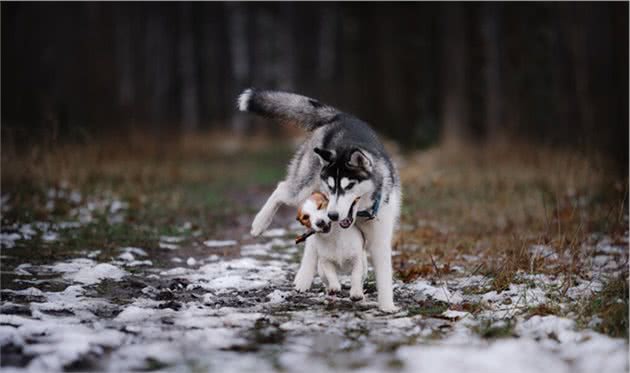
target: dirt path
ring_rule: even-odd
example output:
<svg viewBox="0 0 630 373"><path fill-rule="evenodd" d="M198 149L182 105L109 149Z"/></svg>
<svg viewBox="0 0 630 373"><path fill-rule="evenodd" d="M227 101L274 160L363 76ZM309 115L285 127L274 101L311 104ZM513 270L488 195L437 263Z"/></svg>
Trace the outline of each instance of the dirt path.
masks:
<svg viewBox="0 0 630 373"><path fill-rule="evenodd" d="M33 195L2 195L2 275L0 333L2 371L182 371L257 372L278 371L323 372L335 371L480 372L623 372L628 370L628 342L593 331L603 321L596 316L581 322L573 309L605 289L608 280L627 272L628 254L628 232L621 241L600 234L580 247L581 275L567 280L561 272L549 274L517 272L498 293L489 275L483 275L475 267L456 264L480 261L464 251L444 274L414 277L407 282L395 280L395 301L402 311L392 315L378 312L372 271L365 284L366 300L355 303L348 299L349 280L344 277L342 294L327 297L318 278L309 293L296 293L291 286L304 247L292 242L299 232L292 209L280 209L272 228L257 240L247 235L255 207L263 204L287 158L280 155L272 167L257 176L258 163L247 161L237 169L225 169L226 162L216 161L217 172L204 171L201 175L233 174L234 181L254 177L266 179L225 185L245 185L238 191L190 176L186 184L177 178L172 186L154 187L152 194L124 197L101 187L87 194L66 187L50 189L37 198ZM425 258L422 245L413 242L399 244L394 259ZM439 223L431 220L404 223L402 230L434 236ZM527 247L532 261L559 255L557 250L545 245ZM209 167L207 162L199 162L199 170ZM433 199L451 200L449 194Z"/></svg>

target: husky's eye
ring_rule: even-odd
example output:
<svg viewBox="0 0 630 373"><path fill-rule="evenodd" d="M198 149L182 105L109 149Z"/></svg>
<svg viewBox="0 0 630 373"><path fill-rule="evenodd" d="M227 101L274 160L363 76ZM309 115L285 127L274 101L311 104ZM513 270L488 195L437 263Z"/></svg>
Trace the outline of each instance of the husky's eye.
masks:
<svg viewBox="0 0 630 373"><path fill-rule="evenodd" d="M355 183L349 183L346 187L345 189L348 190L352 189L354 187Z"/></svg>
<svg viewBox="0 0 630 373"><path fill-rule="evenodd" d="M329 176L327 180L327 186L332 190L334 189L335 185L335 181L333 177L331 176Z"/></svg>

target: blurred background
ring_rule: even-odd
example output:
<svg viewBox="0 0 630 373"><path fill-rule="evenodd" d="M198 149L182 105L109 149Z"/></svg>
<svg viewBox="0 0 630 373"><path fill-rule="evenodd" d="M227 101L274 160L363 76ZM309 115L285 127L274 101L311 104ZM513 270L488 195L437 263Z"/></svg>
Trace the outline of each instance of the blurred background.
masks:
<svg viewBox="0 0 630 373"><path fill-rule="evenodd" d="M282 126L235 113L236 94L247 87L293 91L322 100L365 119L382 134L409 149L419 149L442 142L482 144L517 141L595 151L612 157L626 170L628 154L628 3L367 3L29 3L2 3L2 149L28 149L36 143L90 142L99 136L125 136L130 133L161 137L204 132L231 132L245 137L264 132L275 136L287 131Z"/></svg>

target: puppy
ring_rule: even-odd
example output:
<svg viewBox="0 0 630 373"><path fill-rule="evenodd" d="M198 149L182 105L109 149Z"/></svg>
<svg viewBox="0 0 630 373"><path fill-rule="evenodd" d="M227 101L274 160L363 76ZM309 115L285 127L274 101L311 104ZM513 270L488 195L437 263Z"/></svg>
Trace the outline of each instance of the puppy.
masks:
<svg viewBox="0 0 630 373"><path fill-rule="evenodd" d="M363 282L367 275L367 261L364 238L360 230L355 226L345 229L331 223L327 214L328 200L322 193L315 192L302 204L298 210L297 220L303 225L317 233L306 239L304 254L299 270L294 281L295 288L299 291L305 291L309 289L312 283L316 268L330 295L341 291L341 286L337 275L338 271L344 273L351 273L351 283L350 296L351 300L356 301L363 299Z"/></svg>

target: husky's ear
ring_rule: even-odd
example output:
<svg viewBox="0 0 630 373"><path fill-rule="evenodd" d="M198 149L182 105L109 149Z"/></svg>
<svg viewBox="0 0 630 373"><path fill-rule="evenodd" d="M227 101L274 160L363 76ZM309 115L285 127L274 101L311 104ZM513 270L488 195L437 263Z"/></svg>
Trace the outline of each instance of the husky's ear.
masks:
<svg viewBox="0 0 630 373"><path fill-rule="evenodd" d="M335 152L330 150L318 148L319 147L315 147L313 151L317 154L321 161L323 165L333 162L333 161L335 157Z"/></svg>
<svg viewBox="0 0 630 373"><path fill-rule="evenodd" d="M370 158L367 154L362 151L357 149L352 153L348 162L348 166L364 170L368 172L372 172L372 162Z"/></svg>

